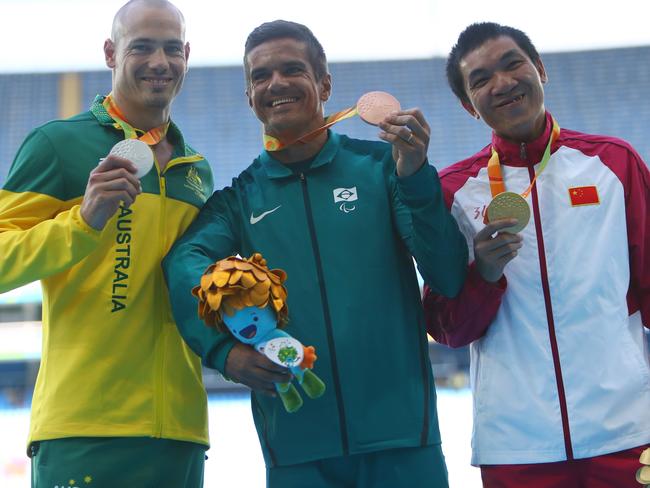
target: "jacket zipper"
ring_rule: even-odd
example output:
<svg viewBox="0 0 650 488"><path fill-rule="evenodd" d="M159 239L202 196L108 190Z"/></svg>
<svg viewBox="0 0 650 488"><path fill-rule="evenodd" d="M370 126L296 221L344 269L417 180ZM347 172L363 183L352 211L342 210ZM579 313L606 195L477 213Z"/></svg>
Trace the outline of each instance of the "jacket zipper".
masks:
<svg viewBox="0 0 650 488"><path fill-rule="evenodd" d="M542 231L537 188L535 184L532 189L532 200L535 226L538 245L538 251L540 267L540 273L544 297L548 328L559 402L564 438L565 449L567 460L573 460L573 455L567 405L556 334L553 314L545 253L544 241ZM534 179L534 167L530 166L528 168L530 181ZM522 149L526 151L522 142Z"/></svg>
<svg viewBox="0 0 650 488"><path fill-rule="evenodd" d="M159 307L158 316L156 320L157 324L155 332L157 336L155 342L156 346L156 366L154 384L155 399L154 402L155 421L154 426L154 437L158 438L162 437L165 398L163 383L164 385L164 376L166 345L165 330L163 320L163 307ZM164 247L164 238L166 235L164 227L166 221L165 217L166 203L166 178L164 172L159 172L160 199L160 233L158 237L159 246ZM164 286L159 286L158 293L161 300L163 300ZM161 255L163 249L159 249Z"/></svg>
<svg viewBox="0 0 650 488"><path fill-rule="evenodd" d="M315 260L324 318L331 361L332 374L333 378L339 415L339 426L341 434L341 440L343 455L349 455L349 444L345 411L342 396L340 381L338 371L338 365L333 335L331 319L326 289L324 285L324 278L320 253L315 228L306 178L304 173L300 173L300 178L309 231Z"/></svg>

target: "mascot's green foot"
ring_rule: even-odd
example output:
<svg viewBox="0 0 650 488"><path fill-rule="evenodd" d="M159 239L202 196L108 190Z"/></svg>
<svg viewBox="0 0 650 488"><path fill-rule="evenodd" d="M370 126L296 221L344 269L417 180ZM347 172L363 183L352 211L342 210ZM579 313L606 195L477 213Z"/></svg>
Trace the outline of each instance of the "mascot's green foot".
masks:
<svg viewBox="0 0 650 488"><path fill-rule="evenodd" d="M287 383L289 384L281 384L277 389L278 393L286 411L290 413L295 412L300 409L303 404L303 400L297 390L293 384Z"/></svg>
<svg viewBox="0 0 650 488"><path fill-rule="evenodd" d="M301 385L306 394L312 399L322 396L325 391L325 385L323 381L314 373L309 369L305 369L303 379Z"/></svg>

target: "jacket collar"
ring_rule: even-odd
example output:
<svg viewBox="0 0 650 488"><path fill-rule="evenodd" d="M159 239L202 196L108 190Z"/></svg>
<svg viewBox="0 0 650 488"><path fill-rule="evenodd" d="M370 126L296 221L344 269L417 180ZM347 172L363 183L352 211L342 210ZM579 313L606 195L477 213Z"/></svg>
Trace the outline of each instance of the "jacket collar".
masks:
<svg viewBox="0 0 650 488"><path fill-rule="evenodd" d="M316 168L330 163L336 155L340 146L341 135L328 130L328 137L327 141L320 151L315 157L309 169L310 171ZM288 166L273 158L272 152L264 151L260 154L259 159L269 178L282 178L290 176L294 174Z"/></svg>
<svg viewBox="0 0 650 488"><path fill-rule="evenodd" d="M527 143L516 143L504 139L493 133L492 138L492 146L497 150L501 164L513 166L527 166L534 165L540 162L551 134L553 122L550 114L547 110L546 115L545 128L542 134L536 139ZM558 143L557 140L553 147L551 148L552 152L557 148Z"/></svg>

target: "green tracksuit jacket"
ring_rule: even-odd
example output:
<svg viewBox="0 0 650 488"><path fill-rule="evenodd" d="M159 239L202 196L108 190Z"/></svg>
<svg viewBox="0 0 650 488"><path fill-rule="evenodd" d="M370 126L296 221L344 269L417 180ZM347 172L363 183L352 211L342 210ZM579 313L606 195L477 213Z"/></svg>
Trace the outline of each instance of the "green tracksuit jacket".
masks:
<svg viewBox="0 0 650 488"><path fill-rule="evenodd" d="M306 401L299 412L287 414L278 399L252 394L253 414L267 466L288 465L324 458L396 448L440 443L433 384L413 255L426 282L444 295L453 296L461 289L465 275L467 248L454 220L445 209L436 170L427 164L408 178L397 178L389 144L356 140L329 131L328 141L306 172L296 175L265 151L228 188L214 193L193 223L163 261L175 318L185 340L207 365L223 372L225 360L235 340L206 327L197 317L197 304L190 291L209 264L228 255L261 252L271 267L286 270L290 320L286 331L307 345L315 345L318 358L314 369L328 387L324 397Z"/></svg>

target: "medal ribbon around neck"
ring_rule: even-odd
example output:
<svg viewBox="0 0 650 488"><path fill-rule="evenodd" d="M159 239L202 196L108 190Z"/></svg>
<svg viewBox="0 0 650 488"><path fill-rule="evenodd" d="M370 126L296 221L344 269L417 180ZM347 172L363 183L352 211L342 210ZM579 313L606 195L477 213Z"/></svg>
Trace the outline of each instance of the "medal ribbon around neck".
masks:
<svg viewBox="0 0 650 488"><path fill-rule="evenodd" d="M516 219L516 224L505 228L501 228L499 232L519 233L527 226L530 218L530 208L526 199L532 190L539 175L544 171L550 158L551 146L557 140L561 128L553 118L553 128L539 167L527 189L521 194L506 191L498 154L493 145L492 152L487 169L492 199L487 207L484 220L486 224L495 220L510 218Z"/></svg>
<svg viewBox="0 0 650 488"><path fill-rule="evenodd" d="M324 125L303 135L298 138L288 142L283 142L276 138L267 134L263 134L263 141L265 150L269 152L278 151L296 143L305 143L317 136L331 126L338 122L352 117L358 115L366 122L372 125L377 125L387 116L393 112L401 110L400 102L391 95L385 92L376 91L366 93L359 98L356 105L330 115L326 117Z"/></svg>
<svg viewBox="0 0 650 488"><path fill-rule="evenodd" d="M146 132L142 130L132 127L125 119L124 115L116 104L111 94L107 95L103 102L104 107L110 116L114 119L116 128L123 130L126 139L138 139L150 146L157 145L167 134L170 122L161 125L153 128Z"/></svg>
<svg viewBox="0 0 650 488"><path fill-rule="evenodd" d="M493 198L506 191L499 158L498 153L492 145L492 153L488 163L487 169L491 193ZM552 132L545 150L537 172L535 174L533 179L527 189L521 195L524 199L528 197L538 177L545 169L550 158L552 144L558 139L560 132L560 126L553 117L552 119L553 125Z"/></svg>
<svg viewBox="0 0 650 488"><path fill-rule="evenodd" d="M325 118L325 125L316 129L289 142L285 143L274 137L267 134L263 134L263 141L265 150L269 152L279 151L287 147L296 143L305 143L318 135L337 122L350 118L358 114L356 106L354 106L330 115Z"/></svg>

